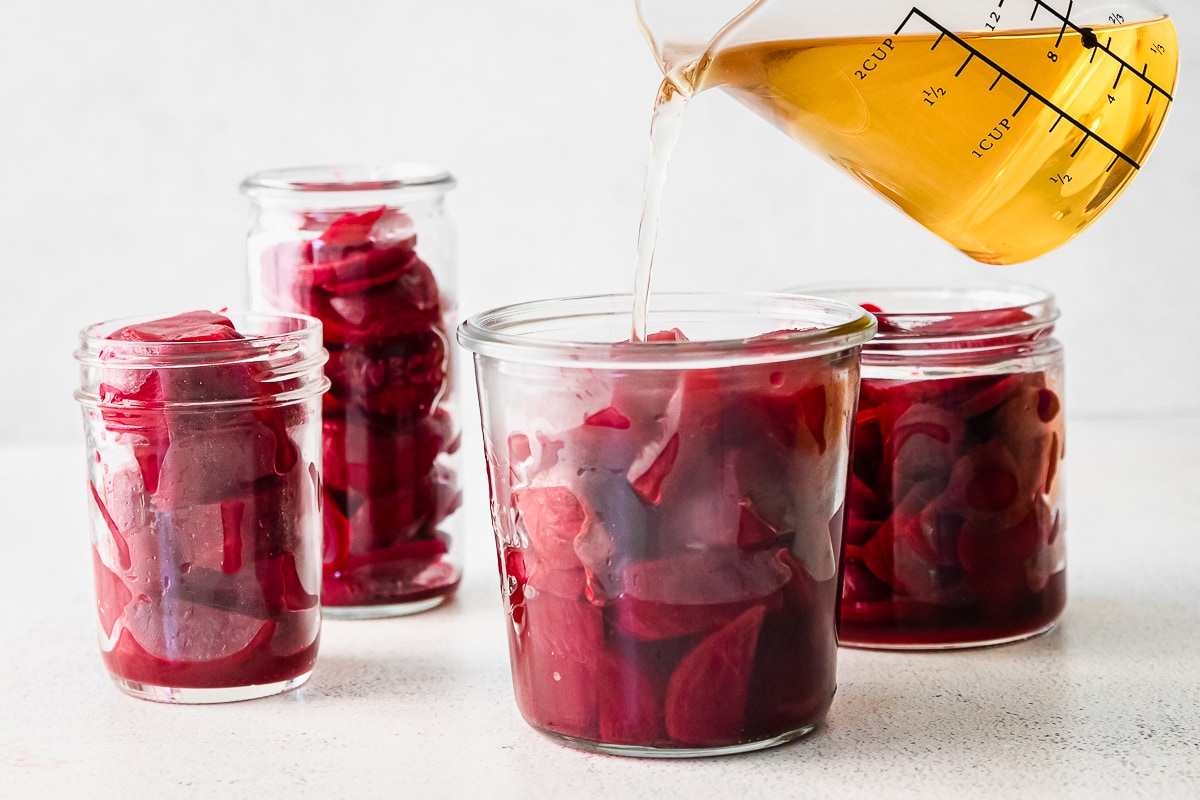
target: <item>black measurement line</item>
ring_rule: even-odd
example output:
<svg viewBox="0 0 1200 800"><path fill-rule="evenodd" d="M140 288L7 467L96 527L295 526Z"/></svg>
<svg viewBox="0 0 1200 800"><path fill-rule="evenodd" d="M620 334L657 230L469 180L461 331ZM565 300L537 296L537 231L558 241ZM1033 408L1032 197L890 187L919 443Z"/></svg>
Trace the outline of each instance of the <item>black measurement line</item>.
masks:
<svg viewBox="0 0 1200 800"><path fill-rule="evenodd" d="M989 92L995 89L996 85L999 83L1003 76L998 74L996 78L990 86L989 88Z"/></svg>
<svg viewBox="0 0 1200 800"><path fill-rule="evenodd" d="M1051 110L1056 112L1060 119L1055 122L1055 127L1061 119L1065 119L1078 129L1084 133L1084 141L1090 138L1106 148L1116 156L1109 169L1122 159L1135 169L1140 169L1140 164L1102 138L1098 136L1089 128L985 55L970 45L954 33L914 6L906 16L894 33L898 36L913 17L918 16L941 33L939 40L948 37L969 53L973 59L977 57L1028 94L1013 114L1014 118L1018 114L1030 98L1034 98Z"/></svg>
<svg viewBox="0 0 1200 800"><path fill-rule="evenodd" d="M1069 21L1070 11L1064 16L1043 0L1032 0L1035 4L1035 14L1038 6L1044 8L1057 18L1062 21L1064 28L1069 27L1082 36L1085 42L1090 39L1096 42L1092 49L1100 49L1123 67L1137 74L1136 69L1130 64L1110 49L1112 39L1111 35L1105 45L1100 45L1093 32L1089 29L1082 28ZM1151 87L1152 93L1156 91L1160 93L1169 101L1173 102L1172 95L1145 76L1140 76Z"/></svg>
<svg viewBox="0 0 1200 800"><path fill-rule="evenodd" d="M1060 46L1068 24L1067 20L1070 18L1071 11L1073 10L1073 0L1070 0L1066 14L1063 18L1063 23L1060 29L1060 31L1055 44L1055 50Z"/></svg>

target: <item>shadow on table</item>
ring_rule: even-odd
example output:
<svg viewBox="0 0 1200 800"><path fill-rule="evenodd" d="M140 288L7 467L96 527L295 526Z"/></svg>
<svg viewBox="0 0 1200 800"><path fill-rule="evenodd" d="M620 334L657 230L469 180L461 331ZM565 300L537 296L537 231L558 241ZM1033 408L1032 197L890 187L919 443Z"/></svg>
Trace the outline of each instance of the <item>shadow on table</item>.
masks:
<svg viewBox="0 0 1200 800"><path fill-rule="evenodd" d="M806 740L772 753L775 758L833 760L852 770L878 770L880 764L919 764L934 770L964 763L985 771L1048 774L1069 764L1111 769L1113 758L1132 777L1174 755L1187 763L1194 759L1196 734L1200 726L1200 688L1189 665L1200 663L1200 608L1182 604L1151 604L1146 598L1073 597L1061 624L1045 636L1018 644L977 650L903 653L841 650L839 661L839 692L826 723Z"/></svg>

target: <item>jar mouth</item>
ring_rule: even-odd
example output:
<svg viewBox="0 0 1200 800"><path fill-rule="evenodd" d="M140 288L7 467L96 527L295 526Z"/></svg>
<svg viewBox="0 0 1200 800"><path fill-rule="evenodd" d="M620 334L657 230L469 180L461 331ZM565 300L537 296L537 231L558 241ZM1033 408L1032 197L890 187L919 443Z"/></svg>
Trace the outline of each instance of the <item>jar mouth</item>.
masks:
<svg viewBox="0 0 1200 800"><path fill-rule="evenodd" d="M213 361L221 363L245 360L246 355L256 351L267 352L305 341L322 341L322 322L317 318L300 314L266 314L250 312L231 312L226 310L219 313L229 319L244 339L208 341L166 341L160 342L115 340L106 338L122 328L164 318L161 314L135 316L104 321L87 326L79 332L81 346L75 353L76 360L88 364L104 362L111 366L110 359L116 359L123 365L152 366L156 368L169 368Z"/></svg>
<svg viewBox="0 0 1200 800"><path fill-rule="evenodd" d="M911 285L872 285L864 284L807 286L797 289L869 309L878 320L879 327L874 344L918 339L926 343L967 339L1004 339L1036 334L1053 326L1060 315L1052 292L1027 284L1005 282L974 282L949 286Z"/></svg>
<svg viewBox="0 0 1200 800"><path fill-rule="evenodd" d="M821 298L779 293L670 293L652 295L648 321L648 332L680 330L688 341L629 342L634 318L632 294L595 295L525 302L481 312L467 319L457 330L460 345L479 356L506 361L576 368L623 369L689 369L787 361L823 355L860 346L875 334L875 317L860 307Z"/></svg>
<svg viewBox="0 0 1200 800"><path fill-rule="evenodd" d="M273 404L297 402L325 392L330 384L321 369L329 357L322 345L322 322L314 317L297 314L268 314L222 311L243 339L208 341L125 341L106 338L123 327L165 318L160 314L115 319L87 326L79 332L79 347L73 354L81 369L81 383L74 396L84 406L108 406L104 384L116 380L143 382L153 373L178 374L178 380L188 380L201 387L206 380L219 387L231 368L243 368L264 391L254 397L216 394L197 401L119 401L120 407L179 408Z"/></svg>
<svg viewBox="0 0 1200 800"><path fill-rule="evenodd" d="M397 192L403 196L432 193L444 193L456 186L456 181L448 171L435 166L414 162L307 166L265 170L250 175L241 182L240 189L244 194L259 200L287 200L302 196L304 204L339 201L344 203L352 197L354 203L370 204L376 201L370 195L384 193L394 200Z"/></svg>

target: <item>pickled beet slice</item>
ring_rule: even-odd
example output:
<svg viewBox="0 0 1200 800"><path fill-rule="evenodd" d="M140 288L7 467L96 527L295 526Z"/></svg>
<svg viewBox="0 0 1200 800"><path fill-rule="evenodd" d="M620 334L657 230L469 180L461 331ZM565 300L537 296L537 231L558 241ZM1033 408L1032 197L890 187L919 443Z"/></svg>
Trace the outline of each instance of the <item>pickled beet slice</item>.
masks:
<svg viewBox="0 0 1200 800"><path fill-rule="evenodd" d="M116 622L120 619L133 596L129 589L121 579L104 565L98 553L94 547L92 551L96 598L96 607L100 625L106 637L111 637Z"/></svg>
<svg viewBox="0 0 1200 800"><path fill-rule="evenodd" d="M724 603L690 604L667 603L644 600L628 595L609 602L605 607L610 624L618 631L641 641L655 641L699 634L706 634L727 624L747 611L749 607L780 606L779 596L773 595L765 600L759 598Z"/></svg>
<svg viewBox="0 0 1200 800"><path fill-rule="evenodd" d="M346 213L333 221L317 240L325 245L342 247L366 243L369 239L372 230L386 211L386 205L381 207L357 214L353 213Z"/></svg>
<svg viewBox="0 0 1200 800"><path fill-rule="evenodd" d="M352 403L374 414L396 418L411 419L428 413L445 390L448 366L443 334L435 329L401 337L377 346L350 345L330 346L326 374L331 382L331 393L345 403Z"/></svg>
<svg viewBox="0 0 1200 800"><path fill-rule="evenodd" d="M508 456L510 464L517 464L529 460L532 456L532 451L529 438L525 434L519 433L512 433L508 438Z"/></svg>
<svg viewBox="0 0 1200 800"><path fill-rule="evenodd" d="M816 582L796 557L784 548L775 553L780 563L789 573L790 579L780 591L781 604L778 609L768 607L759 635L746 710L746 736L756 738L769 736L813 724L823 718L832 701L835 682L837 639L834 627L838 600L836 579Z"/></svg>
<svg viewBox="0 0 1200 800"><path fill-rule="evenodd" d="M775 544L779 537L779 531L756 514L748 502L743 502L741 510L737 535L737 547L742 550L754 550L766 548Z"/></svg>
<svg viewBox="0 0 1200 800"><path fill-rule="evenodd" d="M665 738L662 691L654 673L641 659L606 651L601 653L597 673L599 732L601 741L613 744L644 745L659 742Z"/></svg>
<svg viewBox="0 0 1200 800"><path fill-rule="evenodd" d="M563 487L526 488L514 494L514 500L521 522L529 536L531 553L537 565L535 569L577 569L581 567L581 563L574 549L574 540L588 529L588 515L575 493Z"/></svg>
<svg viewBox="0 0 1200 800"><path fill-rule="evenodd" d="M132 563L128 542L104 504L93 483L89 479L88 486L93 501L111 535L113 544L117 554L118 565L122 570L127 571L131 569Z"/></svg>
<svg viewBox="0 0 1200 800"><path fill-rule="evenodd" d="M1061 403L1057 395L1051 389L1041 388L1038 392L1037 410L1038 418L1044 423L1049 423L1057 417L1061 407Z"/></svg>
<svg viewBox="0 0 1200 800"><path fill-rule="evenodd" d="M625 596L670 606L704 606L712 604L735 603L765 599L786 584L790 578L788 571L770 551L743 552L734 546L682 550L660 558L633 561L626 567L624 577Z"/></svg>
<svg viewBox="0 0 1200 800"><path fill-rule="evenodd" d="M706 746L737 741L743 732L749 685L759 633L766 610L758 606L748 610L704 639L682 658L672 674L666 690L664 714L666 730L672 739L687 744Z"/></svg>
<svg viewBox="0 0 1200 800"><path fill-rule="evenodd" d="M233 324L227 317L203 310L197 310L168 317L135 324L123 327L110 334L107 338L111 340L134 342L197 342L239 340L246 338L236 330Z"/></svg>
<svg viewBox="0 0 1200 800"><path fill-rule="evenodd" d="M639 476L634 479L632 483L633 489L642 499L651 504L658 504L662 498L662 486L664 481L671 472L679 453L680 445L679 433L675 433L668 441L666 445L652 464Z"/></svg>
<svg viewBox="0 0 1200 800"><path fill-rule="evenodd" d="M381 344L394 337L423 332L440 323L441 310L438 289L430 268L418 258L413 258L395 280L358 292L330 295L314 305L312 313L318 312L325 325L325 341L341 344Z"/></svg>
<svg viewBox="0 0 1200 800"><path fill-rule="evenodd" d="M858 558L847 558L844 568L844 596L849 602L862 603L878 602L892 598L892 589L888 584L881 580Z"/></svg>
<svg viewBox="0 0 1200 800"><path fill-rule="evenodd" d="M798 398L803 420L813 439L817 444L819 454L823 454L827 446L825 434L825 426L828 403L825 386L822 384L800 391Z"/></svg>
<svg viewBox="0 0 1200 800"><path fill-rule="evenodd" d="M573 492L562 487L524 489L514 495L518 510L526 528L532 539L550 537L564 542L571 541L586 529L587 516L582 504Z"/></svg>
<svg viewBox="0 0 1200 800"><path fill-rule="evenodd" d="M565 735L594 739L598 731L598 708L597 683L602 640L601 611L588 603L564 599L547 592L525 598L525 626L516 643L516 654L513 661L514 686L519 706L533 723Z"/></svg>
<svg viewBox="0 0 1200 800"><path fill-rule="evenodd" d="M323 421L324 477L326 484L335 489L351 489L370 498L401 490L419 476L428 475L444 445L446 433L434 418L423 418L414 425L397 429L365 419L354 421L333 417Z"/></svg>
<svg viewBox="0 0 1200 800"><path fill-rule="evenodd" d="M630 426L630 420L614 407L610 406L585 418L584 424L590 426L611 428L621 430L627 430Z"/></svg>
<svg viewBox="0 0 1200 800"><path fill-rule="evenodd" d="M276 623L255 621L248 637L238 636L240 649L217 656L192 658L185 653L166 653L159 642L149 647L143 645L128 626L123 630L114 649L103 655L111 671L124 679L141 683L187 688L207 688L246 685L284 680L295 675L290 664L280 665L271 658L263 658L275 632ZM275 677L277 669L282 677Z"/></svg>

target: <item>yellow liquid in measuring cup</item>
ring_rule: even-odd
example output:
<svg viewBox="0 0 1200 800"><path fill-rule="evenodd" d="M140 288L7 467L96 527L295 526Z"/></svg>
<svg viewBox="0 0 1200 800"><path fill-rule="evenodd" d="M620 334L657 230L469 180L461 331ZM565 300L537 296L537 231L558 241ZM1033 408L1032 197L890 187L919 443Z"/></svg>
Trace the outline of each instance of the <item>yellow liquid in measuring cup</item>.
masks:
<svg viewBox="0 0 1200 800"><path fill-rule="evenodd" d="M718 51L690 73L695 89L721 88L889 199L915 219L977 261L1006 265L1038 257L1069 241L1103 213L1129 183L1154 144L1169 108L1177 71L1177 37L1169 18L1105 27L1013 33L920 33L868 38L765 42Z"/></svg>

